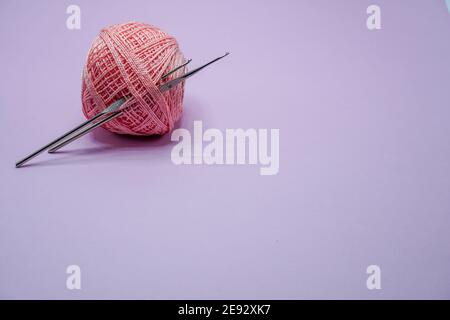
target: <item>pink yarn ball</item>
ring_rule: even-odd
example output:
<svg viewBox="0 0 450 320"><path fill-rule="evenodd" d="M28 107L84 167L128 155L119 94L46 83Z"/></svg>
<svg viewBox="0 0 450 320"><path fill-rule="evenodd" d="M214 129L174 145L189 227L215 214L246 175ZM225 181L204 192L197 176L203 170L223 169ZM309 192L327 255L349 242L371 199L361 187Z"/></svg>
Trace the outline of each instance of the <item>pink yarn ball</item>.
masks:
<svg viewBox="0 0 450 320"><path fill-rule="evenodd" d="M163 83L161 77L184 62L184 58L178 46L176 39L155 27L141 23L130 22L113 26L103 29L94 41L89 51L83 72L82 91L83 114L89 119L120 98L127 97L127 101L123 106L124 114L102 126L110 131L122 134L139 135L161 135L171 131L181 115L184 90L184 84L179 85L164 93L159 92L158 87ZM182 69L167 77L164 82L175 78L184 73Z"/></svg>

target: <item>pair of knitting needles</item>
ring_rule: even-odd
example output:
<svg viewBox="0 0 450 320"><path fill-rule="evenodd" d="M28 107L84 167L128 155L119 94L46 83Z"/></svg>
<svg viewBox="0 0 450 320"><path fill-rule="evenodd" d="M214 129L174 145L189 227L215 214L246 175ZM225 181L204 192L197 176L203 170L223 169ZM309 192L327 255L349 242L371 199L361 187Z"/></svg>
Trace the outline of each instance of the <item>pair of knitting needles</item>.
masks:
<svg viewBox="0 0 450 320"><path fill-rule="evenodd" d="M75 127L56 139L42 147L16 163L16 167L20 167L38 155L47 150L49 153L53 153L72 142L83 136L98 127L118 117L123 114L124 110L119 108L128 100L124 97L116 101L92 118ZM161 85L159 89L162 93L171 89L206 67L230 54L227 51L227 53L199 67ZM166 74L162 76L161 80L165 79L170 75L179 70L187 66L193 59L189 59L188 61L172 70Z"/></svg>

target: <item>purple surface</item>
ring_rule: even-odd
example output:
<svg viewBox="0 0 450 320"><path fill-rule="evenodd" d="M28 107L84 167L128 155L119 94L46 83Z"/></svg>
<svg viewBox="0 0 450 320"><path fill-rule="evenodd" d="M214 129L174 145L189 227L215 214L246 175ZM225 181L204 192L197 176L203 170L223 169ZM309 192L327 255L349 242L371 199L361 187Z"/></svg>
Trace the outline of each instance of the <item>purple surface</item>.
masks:
<svg viewBox="0 0 450 320"><path fill-rule="evenodd" d="M450 298L450 40L450 17L445 1L360 1L120 1L0 1L1 78L0 139L0 298L59 298L63 299L122 298L168 299L232 298L273 299L334 298L355 299ZM29 167L14 169L15 161L82 120L80 103L81 71L88 48L101 27L131 20L151 23L176 36L186 57L191 57L195 66L228 50L233 55L191 79L186 87L185 113L178 127L192 129L194 120L202 120L205 128L280 128L280 174L261 177L258 166L174 166L170 159L171 137L141 139L118 136L100 129L70 146L60 155L38 157ZM70 31L65 27L67 5L77 3L82 9L82 30ZM366 28L366 7L374 3L382 8L382 30L370 31ZM82 271L82 290L66 290L66 268L69 264L78 264ZM382 290L366 289L366 266L378 264L382 271Z"/></svg>

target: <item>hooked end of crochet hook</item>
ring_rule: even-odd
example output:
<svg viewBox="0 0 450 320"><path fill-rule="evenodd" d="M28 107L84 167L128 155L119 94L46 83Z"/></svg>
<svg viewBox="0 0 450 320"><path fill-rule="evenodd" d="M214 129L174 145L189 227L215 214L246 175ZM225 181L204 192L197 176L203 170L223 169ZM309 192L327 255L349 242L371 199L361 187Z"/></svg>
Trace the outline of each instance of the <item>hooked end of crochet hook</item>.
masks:
<svg viewBox="0 0 450 320"><path fill-rule="evenodd" d="M224 55L220 56L205 64L185 74L184 76L180 77L181 78L186 79L190 77L195 74L201 70L223 58L229 55L231 53L227 52Z"/></svg>
<svg viewBox="0 0 450 320"><path fill-rule="evenodd" d="M167 77L180 69L188 65L192 60L193 59L188 59L186 62L172 70L166 74L161 77L162 80L166 79Z"/></svg>

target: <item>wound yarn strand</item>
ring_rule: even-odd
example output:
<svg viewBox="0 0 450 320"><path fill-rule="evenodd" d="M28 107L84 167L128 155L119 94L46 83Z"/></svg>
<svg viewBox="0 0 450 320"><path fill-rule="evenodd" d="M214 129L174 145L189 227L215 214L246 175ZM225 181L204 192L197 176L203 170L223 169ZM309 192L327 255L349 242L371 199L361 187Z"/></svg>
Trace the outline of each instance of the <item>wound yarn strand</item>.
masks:
<svg viewBox="0 0 450 320"><path fill-rule="evenodd" d="M161 76L183 63L185 59L179 48L176 39L156 27L144 23L130 22L107 27L103 29L93 42L88 54L83 72L82 87L82 102L84 115L89 119L93 117L115 101L125 97L130 97L123 106L124 110L123 114L115 119L103 125L105 129L119 134L142 135L162 135L171 131L175 123L181 117L184 92L184 83L164 93L159 92L158 87L161 83ZM169 81L179 76L183 73L182 69L171 74L163 81Z"/></svg>

